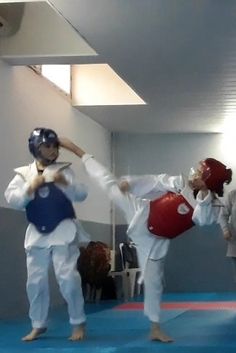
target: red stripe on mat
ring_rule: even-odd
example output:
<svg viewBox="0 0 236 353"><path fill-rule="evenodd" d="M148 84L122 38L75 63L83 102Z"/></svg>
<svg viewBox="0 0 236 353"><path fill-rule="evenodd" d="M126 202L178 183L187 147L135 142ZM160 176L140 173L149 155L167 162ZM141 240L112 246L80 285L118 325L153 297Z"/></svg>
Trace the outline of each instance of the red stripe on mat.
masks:
<svg viewBox="0 0 236 353"><path fill-rule="evenodd" d="M198 310L236 310L236 301L223 301L219 302L170 302L162 303L161 308L165 310L175 310L179 309ZM118 306L114 307L114 310L143 310L143 303L137 302L133 302L135 303L125 303Z"/></svg>

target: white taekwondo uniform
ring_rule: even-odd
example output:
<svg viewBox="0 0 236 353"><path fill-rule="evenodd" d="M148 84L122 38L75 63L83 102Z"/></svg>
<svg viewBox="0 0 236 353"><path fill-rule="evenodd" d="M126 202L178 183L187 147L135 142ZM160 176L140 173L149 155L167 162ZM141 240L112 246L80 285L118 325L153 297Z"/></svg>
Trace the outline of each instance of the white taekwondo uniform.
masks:
<svg viewBox="0 0 236 353"><path fill-rule="evenodd" d="M48 270L51 261L52 261L56 278L62 294L68 305L69 320L72 325L76 325L82 323L86 320L84 310L84 302L81 287L81 281L79 273L76 269L76 265L79 254L77 242L77 226L75 220L67 218L61 221L51 233L44 234L37 230L34 224L30 223L27 228L24 243L27 259L27 293L30 304L30 308L29 315L31 319L33 328L42 328L47 326L47 322L49 303ZM6 201L14 208L20 210L24 210L30 202L35 198L35 194L28 196L27 191L32 181L38 174L36 162L31 163L33 164L15 169L16 175L9 184L5 192ZM55 162L44 169L43 174L46 183L52 182L54 174L58 172L63 174L68 184L68 186L56 185L71 202L82 202L87 196L87 189L85 185L77 182L69 163ZM47 198L47 184L44 183L42 196Z"/></svg>

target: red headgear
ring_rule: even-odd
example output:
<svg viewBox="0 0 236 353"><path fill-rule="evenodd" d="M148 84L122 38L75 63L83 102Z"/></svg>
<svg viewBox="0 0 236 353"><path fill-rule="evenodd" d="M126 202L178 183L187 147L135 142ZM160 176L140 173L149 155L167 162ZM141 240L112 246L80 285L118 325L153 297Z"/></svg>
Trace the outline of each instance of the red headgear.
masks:
<svg viewBox="0 0 236 353"><path fill-rule="evenodd" d="M232 170L227 168L226 166L217 160L212 158L208 158L200 162L202 174L202 179L205 183L208 189L212 191L217 193L219 196L223 196L223 187L224 183L228 184L231 182L232 176Z"/></svg>

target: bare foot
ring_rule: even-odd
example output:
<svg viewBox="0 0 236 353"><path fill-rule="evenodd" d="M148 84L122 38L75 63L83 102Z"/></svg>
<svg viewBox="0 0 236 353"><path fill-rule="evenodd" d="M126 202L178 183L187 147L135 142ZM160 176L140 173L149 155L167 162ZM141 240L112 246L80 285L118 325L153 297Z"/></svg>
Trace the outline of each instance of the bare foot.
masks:
<svg viewBox="0 0 236 353"><path fill-rule="evenodd" d="M47 328L33 328L31 332L27 335L22 338L22 341L32 341L38 338L39 336L47 331Z"/></svg>
<svg viewBox="0 0 236 353"><path fill-rule="evenodd" d="M69 340L73 341L77 341L82 340L85 338L85 323L83 323L79 325L74 325L73 327L72 334L69 338Z"/></svg>
<svg viewBox="0 0 236 353"><path fill-rule="evenodd" d="M166 343L174 342L173 341L173 339L166 334L160 329L160 325L157 323L152 323L151 328L150 336L150 340L156 341L160 341Z"/></svg>

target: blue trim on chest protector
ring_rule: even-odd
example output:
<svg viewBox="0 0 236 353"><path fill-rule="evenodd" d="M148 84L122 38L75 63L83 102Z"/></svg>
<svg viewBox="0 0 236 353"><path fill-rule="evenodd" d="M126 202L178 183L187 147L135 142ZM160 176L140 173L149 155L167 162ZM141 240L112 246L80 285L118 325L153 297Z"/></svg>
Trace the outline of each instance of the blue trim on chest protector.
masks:
<svg viewBox="0 0 236 353"><path fill-rule="evenodd" d="M27 218L29 222L34 224L38 231L46 235L54 230L61 221L65 219L71 219L76 218L75 212L71 201L65 196L64 192L59 189L53 182L49 182L42 185L35 193L35 198L29 202L26 208L26 212Z"/></svg>

